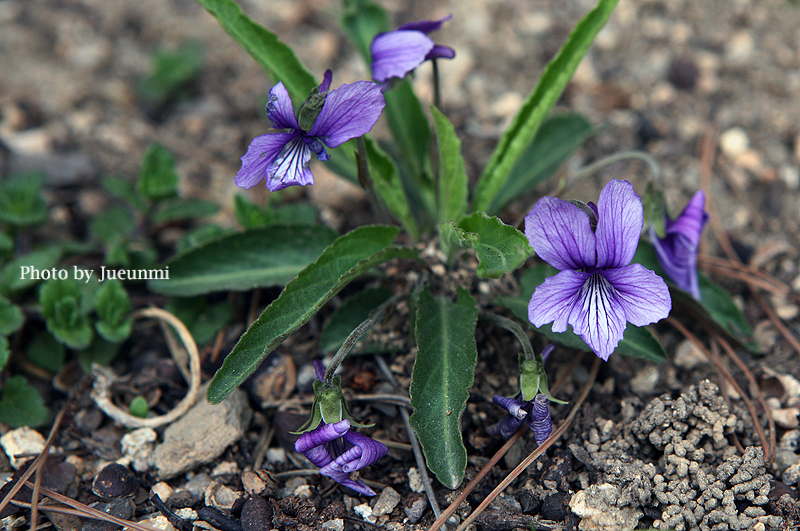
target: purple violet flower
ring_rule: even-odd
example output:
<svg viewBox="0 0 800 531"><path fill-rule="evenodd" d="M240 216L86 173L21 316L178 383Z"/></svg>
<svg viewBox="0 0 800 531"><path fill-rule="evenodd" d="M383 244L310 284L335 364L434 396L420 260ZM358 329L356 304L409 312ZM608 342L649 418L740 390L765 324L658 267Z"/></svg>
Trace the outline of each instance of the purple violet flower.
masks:
<svg viewBox="0 0 800 531"><path fill-rule="evenodd" d="M507 410L508 414L496 425L489 429L489 433L498 434L505 438L511 437L527 419L527 421L536 441L540 445L552 434L552 420L549 407L549 401L546 395L542 393L537 393L533 400L523 401L521 392L514 398L509 398L498 395L493 396L493 402Z"/></svg>
<svg viewBox="0 0 800 531"><path fill-rule="evenodd" d="M345 419L339 422L330 424L321 423L316 429L301 435L295 443L295 449L320 469L320 473L329 477L335 481L361 494L368 496L373 496L377 494L360 479L352 479L349 474L374 463L388 452L388 448L381 443L370 438L350 430L350 421Z"/></svg>
<svg viewBox="0 0 800 531"><path fill-rule="evenodd" d="M453 16L449 15L437 21L429 21L425 20L405 24L393 31L379 34L373 39L370 50L372 58L372 71L373 79L380 83L384 83L393 78L402 78L422 64L426 60L441 58L451 59L455 57L455 50L447 46L435 44L433 40L429 38L427 34L440 29L441 25Z"/></svg>
<svg viewBox="0 0 800 531"><path fill-rule="evenodd" d="M667 276L680 288L688 292L697 300L701 299L696 267L698 250L703 229L709 218L704 209L705 201L705 193L700 189L693 196L677 219L673 221L667 217L665 221L665 237L659 238L655 228L651 224L649 230L651 241L656 251L659 262Z"/></svg>
<svg viewBox="0 0 800 531"><path fill-rule="evenodd" d="M272 192L294 185L307 185L315 183L309 167L312 152L322 161L330 159L324 147L334 148L349 140L369 132L377 121L386 103L379 86L370 81L359 81L352 84L344 84L328 93L333 75L329 69L325 74L322 84L313 91L301 108L297 119L288 92L281 81L271 89L266 111L274 129L285 130L259 136L252 140L245 155L241 158L242 166L235 178L236 185L243 188L252 188L266 176L266 186Z"/></svg>
<svg viewBox="0 0 800 531"><path fill-rule="evenodd" d="M565 332L568 324L602 360L607 360L622 338L627 321L636 326L643 326L667 317L671 308L671 299L665 282L653 272L638 264L630 264L636 250L643 225L643 209L641 200L629 182L615 179L609 182L601 191L596 209L597 223L594 232L588 215L575 204L552 197L545 197L539 200L525 217L525 232L532 247L544 261L561 271L548 278L534 291L528 308L530 322L538 327L551 322L553 332Z"/></svg>

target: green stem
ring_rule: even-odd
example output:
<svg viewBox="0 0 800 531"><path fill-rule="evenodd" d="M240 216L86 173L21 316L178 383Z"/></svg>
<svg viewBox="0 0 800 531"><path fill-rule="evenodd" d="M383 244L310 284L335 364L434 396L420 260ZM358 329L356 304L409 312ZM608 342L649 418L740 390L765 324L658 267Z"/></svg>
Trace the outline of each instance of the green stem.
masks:
<svg viewBox="0 0 800 531"><path fill-rule="evenodd" d="M386 314L389 307L396 303L398 296L393 296L371 312L368 318L360 324L351 332L337 352L326 370L324 377L324 388L332 388L334 373L345 358L349 353L360 338L377 324L382 321Z"/></svg>
<svg viewBox="0 0 800 531"><path fill-rule="evenodd" d="M607 166L616 162L626 160L641 160L647 164L653 176L654 180L661 181L661 171L657 162L652 156L645 152L641 151L628 151L611 155L603 158L589 165L582 168L572 175L570 181L575 181L590 175Z"/></svg>
<svg viewBox="0 0 800 531"><path fill-rule="evenodd" d="M433 77L434 99L434 104L437 108L441 110L441 99L440 78L437 59L435 58L431 60L433 71Z"/></svg>
<svg viewBox="0 0 800 531"><path fill-rule="evenodd" d="M523 329L515 322L509 319L494 313L488 312L482 312L479 317L484 320L488 321L507 330L516 336L522 347L526 361L537 361L537 357L534 351L529 339Z"/></svg>

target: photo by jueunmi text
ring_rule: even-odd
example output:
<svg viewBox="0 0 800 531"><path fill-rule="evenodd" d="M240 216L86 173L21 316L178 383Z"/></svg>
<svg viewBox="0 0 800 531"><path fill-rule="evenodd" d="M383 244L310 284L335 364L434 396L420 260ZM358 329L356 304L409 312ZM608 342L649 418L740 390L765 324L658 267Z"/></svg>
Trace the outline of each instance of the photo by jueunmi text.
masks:
<svg viewBox="0 0 800 531"><path fill-rule="evenodd" d="M20 270L20 280L35 280L66 279L71 278L76 281L88 282L94 277L100 282L111 279L122 280L169 280L169 266L157 269L113 269L101 266L99 273L92 269L85 269L73 266L71 276L69 269L52 268L48 269L38 269L32 266L22 266Z"/></svg>

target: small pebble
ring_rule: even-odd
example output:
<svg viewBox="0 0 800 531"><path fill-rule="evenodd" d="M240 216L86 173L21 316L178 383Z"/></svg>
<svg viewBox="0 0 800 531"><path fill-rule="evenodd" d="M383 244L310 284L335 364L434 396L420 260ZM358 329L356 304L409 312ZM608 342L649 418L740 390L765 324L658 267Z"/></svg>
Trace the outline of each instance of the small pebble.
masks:
<svg viewBox="0 0 800 531"><path fill-rule="evenodd" d="M372 507L374 515L379 516L390 514L399 503L401 498L399 493L391 487L385 487L382 491L379 497L375 501Z"/></svg>
<svg viewBox="0 0 800 531"><path fill-rule="evenodd" d="M784 484L791 486L800 483L800 463L796 463L789 467L783 472L782 479Z"/></svg>
<svg viewBox="0 0 800 531"><path fill-rule="evenodd" d="M38 432L27 427L22 427L10 431L0 438L0 444L8 457L11 465L15 469L19 469L22 464L29 460L34 458L43 451L46 442L44 437ZM30 454L25 457L18 458L15 456Z"/></svg>
<svg viewBox="0 0 800 531"><path fill-rule="evenodd" d="M748 150L749 146L749 138L746 132L741 127L734 127L727 130L720 136L720 150L729 158L734 159Z"/></svg>
<svg viewBox="0 0 800 531"><path fill-rule="evenodd" d="M405 514L408 519L408 524L416 524L421 518L428 505L427 499L423 496L415 498L408 507L403 508Z"/></svg>
<svg viewBox="0 0 800 531"><path fill-rule="evenodd" d="M336 519L329 520L323 523L322 526L323 529L329 529L332 531L344 531L344 520L341 518L334 518Z"/></svg>
<svg viewBox="0 0 800 531"><path fill-rule="evenodd" d="M122 454L131 460L133 469L140 473L149 470L149 458L152 454L157 438L157 434L152 428L138 428L122 436L121 443L121 450Z"/></svg>
<svg viewBox="0 0 800 531"><path fill-rule="evenodd" d="M372 508L368 504L364 503L365 504L358 505L353 508L353 511L358 515L365 521L374 524L377 522L377 518L374 514Z"/></svg>
<svg viewBox="0 0 800 531"><path fill-rule="evenodd" d="M409 482L409 487L412 491L416 493L420 493L424 492L424 486L420 475L418 471L415 467L411 467L408 472Z"/></svg>

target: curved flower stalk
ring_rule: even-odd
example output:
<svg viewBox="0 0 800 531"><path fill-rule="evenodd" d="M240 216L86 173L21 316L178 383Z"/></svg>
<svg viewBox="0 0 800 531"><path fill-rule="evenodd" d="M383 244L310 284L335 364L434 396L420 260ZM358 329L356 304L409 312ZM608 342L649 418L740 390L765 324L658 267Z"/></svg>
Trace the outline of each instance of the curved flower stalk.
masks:
<svg viewBox="0 0 800 531"><path fill-rule="evenodd" d="M534 291L528 307L530 321L537 327L552 322L553 332L565 332L568 324L602 360L607 360L622 338L627 322L641 327L667 317L671 308L671 299L665 282L653 272L638 264L631 264L643 226L643 209L641 200L629 182L614 179L602 189L597 206L591 205L585 210L573 203L552 197L545 197L539 200L525 218L525 232L532 247L544 261L561 271L546 280ZM596 218L596 230L587 212Z"/></svg>
<svg viewBox="0 0 800 531"><path fill-rule="evenodd" d="M304 431L295 443L295 449L320 469L320 473L347 487L363 495L372 496L377 494L361 480L351 478L350 474L374 463L388 452L388 448L381 443L351 430L351 425L364 426L352 420L341 390L341 379L337 376L332 379L332 386L326 387L323 383L325 372L322 362L314 361L314 367L318 380L314 382L315 399L311 418L300 431Z"/></svg>
<svg viewBox="0 0 800 531"><path fill-rule="evenodd" d="M393 31L379 34L373 39L370 49L372 60L372 71L373 79L379 83L385 83L394 78L402 78L422 64L424 61L439 58L451 59L455 57L455 50L447 46L437 44L426 35L432 32L439 30L444 22L450 19L453 15L449 15L437 21L430 21L426 20L404 24Z"/></svg>
<svg viewBox="0 0 800 531"><path fill-rule="evenodd" d="M705 201L704 191L698 190L675 221L665 216L665 237L659 237L656 228L651 224L649 228L650 239L656 251L659 262L667 276L680 288L688 292L697 300L701 299L696 266L699 246L703 229L709 218L704 209Z"/></svg>
<svg viewBox="0 0 800 531"><path fill-rule="evenodd" d="M235 178L236 186L249 189L266 177L266 186L272 192L294 185L309 185L315 182L309 167L312 152L322 161L330 159L324 147L334 148L349 140L368 133L377 121L385 105L385 100L378 85L369 81L359 81L352 84L344 84L328 93L332 79L331 71L327 70L321 85L312 90L308 98L302 105L296 118L290 96L282 82L271 88L266 112L273 128L283 131L258 136L251 142L245 155L241 158L242 165Z"/></svg>

